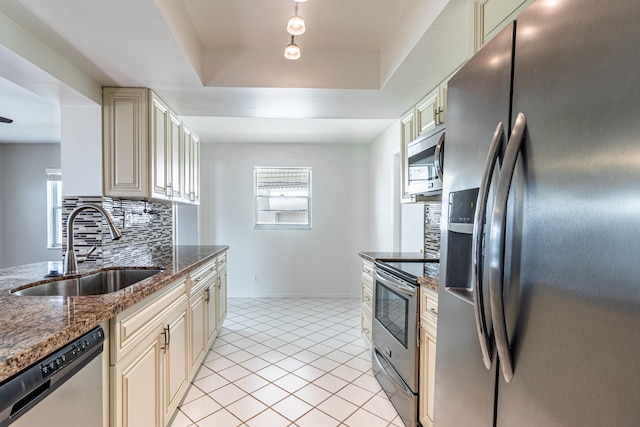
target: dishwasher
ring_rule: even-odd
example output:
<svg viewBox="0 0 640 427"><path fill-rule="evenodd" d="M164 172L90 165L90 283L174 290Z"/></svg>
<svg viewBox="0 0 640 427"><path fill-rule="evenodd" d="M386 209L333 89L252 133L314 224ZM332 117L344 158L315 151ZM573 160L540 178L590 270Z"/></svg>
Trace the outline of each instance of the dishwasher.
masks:
<svg viewBox="0 0 640 427"><path fill-rule="evenodd" d="M103 422L102 356L104 341L104 329L97 327L15 375L0 383L0 427L12 425L12 427L57 426L81 425L89 427L101 427Z"/></svg>

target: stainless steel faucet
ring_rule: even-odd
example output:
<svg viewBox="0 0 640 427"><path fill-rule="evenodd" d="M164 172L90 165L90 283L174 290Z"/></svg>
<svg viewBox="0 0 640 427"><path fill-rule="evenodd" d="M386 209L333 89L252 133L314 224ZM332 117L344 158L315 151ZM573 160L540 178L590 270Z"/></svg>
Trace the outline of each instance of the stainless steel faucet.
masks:
<svg viewBox="0 0 640 427"><path fill-rule="evenodd" d="M78 274L77 265L77 261L74 249L74 240L73 225L75 218L80 211L91 209L95 210L102 214L108 224L110 233L112 240L119 240L122 236L120 230L115 225L112 219L106 210L100 206L92 204L86 204L80 206L73 210L68 219L67 224L67 248L65 256L65 260L64 275Z"/></svg>

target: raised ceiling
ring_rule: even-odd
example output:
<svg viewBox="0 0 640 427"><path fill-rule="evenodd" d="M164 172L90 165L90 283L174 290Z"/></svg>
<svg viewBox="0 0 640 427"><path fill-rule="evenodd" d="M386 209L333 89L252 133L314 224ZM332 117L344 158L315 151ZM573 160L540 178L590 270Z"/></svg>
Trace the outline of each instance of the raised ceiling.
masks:
<svg viewBox="0 0 640 427"><path fill-rule="evenodd" d="M299 4L299 13L307 22L307 32L295 38L302 50L302 59L288 62L282 55L289 40L285 24L294 11L294 0L113 0L97 2L82 0L0 0L0 12L46 44L98 86L140 86L153 88L200 136L203 142L371 142L446 74L466 59L468 52L469 0L310 0ZM22 78L24 65L14 66L11 50L0 46L0 87L13 83L26 88L56 108L71 101L51 96L51 89L41 94L38 81ZM0 97L0 115L20 115L22 104ZM74 81L59 84L65 92ZM79 90L89 101L96 96ZM8 44L0 30L0 45Z"/></svg>

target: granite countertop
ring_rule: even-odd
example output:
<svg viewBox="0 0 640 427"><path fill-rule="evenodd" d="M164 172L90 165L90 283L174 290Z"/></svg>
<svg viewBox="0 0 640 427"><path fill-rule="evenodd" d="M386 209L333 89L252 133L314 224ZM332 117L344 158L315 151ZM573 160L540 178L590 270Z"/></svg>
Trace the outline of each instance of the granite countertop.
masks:
<svg viewBox="0 0 640 427"><path fill-rule="evenodd" d="M359 252L359 256L369 261L374 262L377 260L382 261L406 261L410 262L429 261L434 261L434 259L430 257L427 257L424 253L416 252Z"/></svg>
<svg viewBox="0 0 640 427"><path fill-rule="evenodd" d="M228 249L224 244L213 246L173 246L153 253L147 262L136 265L117 265L99 266L88 264L79 264L80 276L107 267L161 267L164 271L133 285L119 291L103 295L65 297L55 296L19 296L11 294L11 290L34 282L53 281L60 278L42 279L49 272L47 262L29 264L0 270L0 306L3 310L0 314L0 382L1 382L111 318L136 303L173 282Z"/></svg>
<svg viewBox="0 0 640 427"><path fill-rule="evenodd" d="M421 262L438 263L439 259L426 256L422 253L416 252L358 252L360 257L371 262L379 261L400 262ZM437 293L440 284L436 278L427 276L426 273L422 276L417 276L417 280L420 285L425 286L429 289Z"/></svg>

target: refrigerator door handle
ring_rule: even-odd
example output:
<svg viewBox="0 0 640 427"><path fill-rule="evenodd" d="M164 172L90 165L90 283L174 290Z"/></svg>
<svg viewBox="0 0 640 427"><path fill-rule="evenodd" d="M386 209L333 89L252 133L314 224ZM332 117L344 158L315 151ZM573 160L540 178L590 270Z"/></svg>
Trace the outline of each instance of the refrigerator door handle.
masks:
<svg viewBox="0 0 640 427"><path fill-rule="evenodd" d="M482 254L484 250L484 240L487 205L490 187L492 179L501 147L504 142L504 130L503 123L499 122L493 136L486 162L477 199L472 238L472 274L473 304L479 342L485 367L490 371L492 363L492 357L491 338L488 330L484 307L483 287Z"/></svg>
<svg viewBox="0 0 640 427"><path fill-rule="evenodd" d="M446 132L443 132L439 139L435 149L434 158L434 165L438 176L440 180L443 180L443 162L444 158L443 157L444 151L443 151L445 143L445 136Z"/></svg>
<svg viewBox="0 0 640 427"><path fill-rule="evenodd" d="M507 331L504 309L503 288L505 244L506 216L508 196L518 155L524 138L526 126L526 116L522 113L518 113L512 133L508 141L497 189L492 215L489 243L489 283L491 310L496 346L504 379L508 384L512 379L514 374L513 363Z"/></svg>

